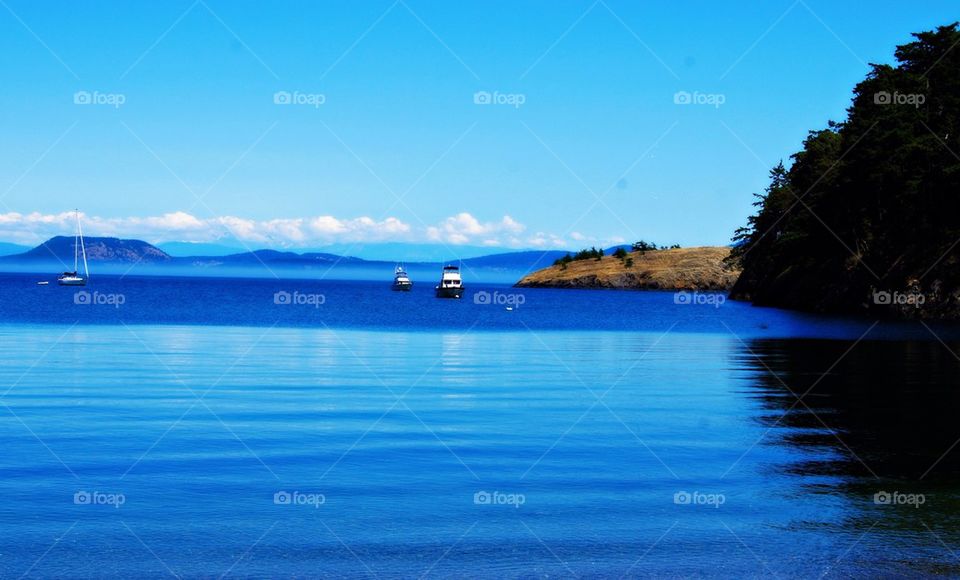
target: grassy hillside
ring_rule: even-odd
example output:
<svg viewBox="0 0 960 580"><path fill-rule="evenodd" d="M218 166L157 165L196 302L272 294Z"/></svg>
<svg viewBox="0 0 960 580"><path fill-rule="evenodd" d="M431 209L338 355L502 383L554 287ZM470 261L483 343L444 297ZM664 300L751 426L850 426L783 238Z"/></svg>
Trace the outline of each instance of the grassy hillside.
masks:
<svg viewBox="0 0 960 580"><path fill-rule="evenodd" d="M730 253L729 247L698 247L691 248L648 251L644 254L632 251L623 259L609 255L597 260L593 259L579 260L568 263L565 268L555 265L529 274L516 284L520 287L558 287L581 288L726 290L732 287L738 276L739 272L724 264L724 260Z"/></svg>

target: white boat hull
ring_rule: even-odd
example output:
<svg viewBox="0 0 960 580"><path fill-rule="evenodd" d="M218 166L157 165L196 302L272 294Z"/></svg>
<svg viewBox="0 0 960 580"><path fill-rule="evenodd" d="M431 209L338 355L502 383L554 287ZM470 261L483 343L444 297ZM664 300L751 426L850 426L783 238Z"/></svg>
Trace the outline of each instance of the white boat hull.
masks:
<svg viewBox="0 0 960 580"><path fill-rule="evenodd" d="M461 298L464 290L458 266L449 265L443 267L440 282L435 288L435 294L437 298L450 298L457 299Z"/></svg>
<svg viewBox="0 0 960 580"><path fill-rule="evenodd" d="M58 279L58 284L62 286L85 286L86 282L85 278L77 277L66 277Z"/></svg>

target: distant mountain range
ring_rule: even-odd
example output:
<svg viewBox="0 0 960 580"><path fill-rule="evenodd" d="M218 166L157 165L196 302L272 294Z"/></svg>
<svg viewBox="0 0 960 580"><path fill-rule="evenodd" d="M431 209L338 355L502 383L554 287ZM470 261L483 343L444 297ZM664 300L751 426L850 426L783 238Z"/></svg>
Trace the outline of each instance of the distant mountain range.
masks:
<svg viewBox="0 0 960 580"><path fill-rule="evenodd" d="M161 248L140 240L98 237L83 238L92 275L99 273L125 273L155 275L232 275L255 276L282 275L286 277L319 273L325 277L355 279L382 279L391 273L398 260L371 260L325 252L295 252L264 249L244 252L173 256ZM522 274L548 266L568 252L557 250L526 250L473 257L461 260L404 261L409 272L421 279L433 277L442 264L450 262L462 264L465 274L485 281L514 282ZM57 236L33 248L10 255L0 255L0 270L55 273L73 267L74 253L74 237ZM196 245L197 250L218 250L205 244ZM179 245L174 250L183 251L191 246Z"/></svg>
<svg viewBox="0 0 960 580"><path fill-rule="evenodd" d="M335 244L300 250L304 252L318 252L349 256L374 261L433 262L437 262L453 259L467 259L490 255L495 250L489 247L465 245L451 246L437 243L423 244L402 242L388 243L347 243Z"/></svg>
<svg viewBox="0 0 960 580"><path fill-rule="evenodd" d="M172 257L207 256L223 256L242 252L246 249L240 243L225 243L179 242L163 242L155 245Z"/></svg>
<svg viewBox="0 0 960 580"><path fill-rule="evenodd" d="M438 243L421 244L417 243L395 242L333 244L289 250L301 254L318 253L352 257L370 261L437 262L453 259L466 259L490 255L491 247L463 245L451 246ZM159 248L168 253L171 257L226 256L252 250L248 246L235 239L224 239L213 243L191 242L166 242L155 244ZM28 249L23 247L20 251Z"/></svg>

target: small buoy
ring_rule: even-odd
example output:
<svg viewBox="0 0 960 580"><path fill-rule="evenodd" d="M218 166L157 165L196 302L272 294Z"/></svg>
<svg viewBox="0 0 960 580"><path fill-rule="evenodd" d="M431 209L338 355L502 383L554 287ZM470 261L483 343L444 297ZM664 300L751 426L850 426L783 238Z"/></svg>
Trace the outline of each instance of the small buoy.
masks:
<svg viewBox="0 0 960 580"><path fill-rule="evenodd" d="M513 311L514 309L514 308L509 306L505 308L507 309L505 310L509 311Z"/></svg>

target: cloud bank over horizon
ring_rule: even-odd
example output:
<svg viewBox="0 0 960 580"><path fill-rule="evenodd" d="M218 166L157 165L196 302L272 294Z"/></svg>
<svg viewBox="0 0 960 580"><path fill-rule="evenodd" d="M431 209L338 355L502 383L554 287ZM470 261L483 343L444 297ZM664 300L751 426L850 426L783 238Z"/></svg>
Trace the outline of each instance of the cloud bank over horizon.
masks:
<svg viewBox="0 0 960 580"><path fill-rule="evenodd" d="M279 218L267 220L254 220L235 216L197 217L182 210L157 216L108 218L80 213L84 235L94 237L117 237L141 239L150 243L181 242L211 243L233 240L262 247L297 248L343 243L432 243L456 246L471 245L508 248L567 249L573 245L588 243L614 244L624 242L622 238L594 239L572 231L566 237L546 232L528 232L526 226L507 214L498 220L484 222L467 212L461 212L434 225L424 227L414 226L393 216L378 220L365 216L353 218L339 218L329 215L299 218ZM72 211L53 214L8 212L0 214L0 240L27 245L37 244L57 235L72 235L75 230L75 215Z"/></svg>

